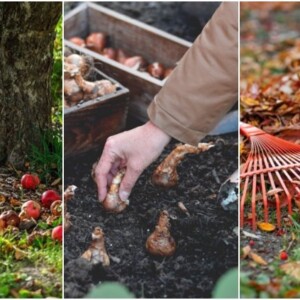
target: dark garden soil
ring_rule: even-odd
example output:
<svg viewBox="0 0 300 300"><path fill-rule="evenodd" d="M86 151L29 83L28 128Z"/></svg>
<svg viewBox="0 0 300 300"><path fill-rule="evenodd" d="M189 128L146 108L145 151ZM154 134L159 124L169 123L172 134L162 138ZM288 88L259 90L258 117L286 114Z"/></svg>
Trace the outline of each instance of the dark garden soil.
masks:
<svg viewBox="0 0 300 300"><path fill-rule="evenodd" d="M70 298L84 297L93 285L105 281L118 281L126 285L137 297L157 298L211 297L212 290L218 278L227 270L238 265L238 238L236 234L237 218L237 211L229 212L223 210L217 200L217 194L221 183L234 172L237 166L237 135L227 135L220 137L207 137L205 141L215 141L216 146L208 151L199 155L188 155L178 168L180 183L175 189L163 190L153 186L150 180L151 175L155 168L176 144L175 140L168 146L158 160L146 169L137 182L130 197L130 205L125 212L118 215L106 214L97 199L96 187L90 175L91 167L98 157L94 152L65 162L65 186L72 184L76 185L78 189L74 199L67 203L73 225L70 230L65 236L65 297ZM145 249L145 241L155 226L159 213L163 209L167 209L171 217L171 232L177 243L177 250L171 258L156 258L148 254ZM106 247L111 259L111 266L105 270L99 265L93 267L87 262L79 258L89 245L92 231L95 226L100 226L104 230L106 238ZM178 201L182 201L190 212L190 217L178 209Z"/></svg>
<svg viewBox="0 0 300 300"><path fill-rule="evenodd" d="M237 169L238 145L237 134L219 137L208 137L206 141L216 141L216 147L205 153L187 156L178 169L181 181L176 189L162 190L153 186L150 181L151 175L155 168L176 144L175 140L167 147L159 159L146 169L137 182L130 197L130 205L123 214L115 215L105 213L97 199L96 187L90 176L91 167L101 153L90 153L65 161L65 186L72 184L79 186L75 198L68 203L68 207L73 225L65 237L65 298L83 298L93 286L105 281L117 281L125 285L138 297L156 298L211 297L212 290L218 278L227 270L238 265L238 238L236 234L237 220L237 211L232 212L224 211L217 201L217 194L222 182ZM192 3L134 2L103 3L100 4L190 41L194 41L220 3ZM171 258L154 258L145 251L145 241L154 228L159 214L164 208L171 214L171 232L177 243L177 250ZM80 257L90 244L92 231L96 225L103 228L106 238L106 247L111 259L111 266L105 270L100 266L92 266ZM178 208L178 201L183 202L191 214L190 218ZM137 125L131 119L126 128L131 128ZM69 3L65 7L66 11L78 4Z"/></svg>

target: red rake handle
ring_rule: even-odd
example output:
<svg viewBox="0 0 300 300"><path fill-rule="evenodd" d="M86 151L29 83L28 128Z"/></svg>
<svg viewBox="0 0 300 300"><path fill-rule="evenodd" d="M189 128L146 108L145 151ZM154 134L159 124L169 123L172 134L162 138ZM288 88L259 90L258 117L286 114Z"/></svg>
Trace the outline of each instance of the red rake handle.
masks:
<svg viewBox="0 0 300 300"><path fill-rule="evenodd" d="M266 134L265 132L260 129L248 124L244 123L245 122L240 122L240 130L241 134L249 138L252 136L254 136Z"/></svg>

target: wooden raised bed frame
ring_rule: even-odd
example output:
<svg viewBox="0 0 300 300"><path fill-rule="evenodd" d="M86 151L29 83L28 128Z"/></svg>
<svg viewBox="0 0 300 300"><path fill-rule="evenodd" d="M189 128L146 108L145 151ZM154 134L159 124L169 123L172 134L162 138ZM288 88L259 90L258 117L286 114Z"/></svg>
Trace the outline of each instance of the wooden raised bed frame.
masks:
<svg viewBox="0 0 300 300"><path fill-rule="evenodd" d="M75 35L84 38L91 32L105 32L109 37L109 46L116 48L121 48L130 55L142 55L149 63L157 61L162 63L167 67L174 67L191 45L191 43L177 37L111 10L92 3L84 3L68 13L65 17L64 25L65 45L95 58L98 62L99 69L115 79L128 88L130 92L130 102L129 111L132 116L144 122L148 119L146 111L147 107L164 84L164 81L159 80L152 77L148 74L134 70L119 63L87 49L75 45L67 40Z"/></svg>
<svg viewBox="0 0 300 300"><path fill-rule="evenodd" d="M91 100L83 102L69 108L64 108L64 152L65 158L83 153L92 149L100 149L104 144L108 137L125 129L128 106L128 99L129 91L114 80L98 70L94 70L93 78L94 80L107 79L116 84L118 84L118 88L116 92Z"/></svg>

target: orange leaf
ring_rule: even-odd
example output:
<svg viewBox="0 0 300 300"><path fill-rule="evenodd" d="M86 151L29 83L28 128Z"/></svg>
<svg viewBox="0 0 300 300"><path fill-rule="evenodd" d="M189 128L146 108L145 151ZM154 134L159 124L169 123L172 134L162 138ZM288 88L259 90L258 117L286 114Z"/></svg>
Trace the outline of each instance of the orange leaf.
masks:
<svg viewBox="0 0 300 300"><path fill-rule="evenodd" d="M276 227L273 224L264 222L260 222L258 223L257 224L258 228L263 231L270 232L274 231Z"/></svg>
<svg viewBox="0 0 300 300"><path fill-rule="evenodd" d="M250 251L249 256L252 260L258 264L262 265L266 266L264 265L268 265L268 264L262 257L257 254L253 252L251 252Z"/></svg>
<svg viewBox="0 0 300 300"><path fill-rule="evenodd" d="M241 98L241 102L246 105L249 106L258 106L260 104L259 101L253 98L245 96L242 96Z"/></svg>
<svg viewBox="0 0 300 300"><path fill-rule="evenodd" d="M5 196L0 194L0 202L5 202L6 200Z"/></svg>

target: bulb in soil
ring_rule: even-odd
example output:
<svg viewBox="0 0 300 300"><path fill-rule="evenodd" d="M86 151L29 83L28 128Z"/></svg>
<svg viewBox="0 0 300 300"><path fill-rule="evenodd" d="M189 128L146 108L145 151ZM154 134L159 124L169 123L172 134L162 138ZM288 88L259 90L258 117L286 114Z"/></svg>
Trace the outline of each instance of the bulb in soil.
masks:
<svg viewBox="0 0 300 300"><path fill-rule="evenodd" d="M77 186L73 185L69 185L64 192L64 230L65 232L69 230L72 224L71 221L71 217L69 213L67 211L67 201L72 200L75 194L75 190L77 189Z"/></svg>
<svg viewBox="0 0 300 300"><path fill-rule="evenodd" d="M101 263L104 267L108 267L110 264L110 260L106 250L104 236L103 230L99 227L95 227L95 228L92 234L92 242L88 248L82 255L81 257L89 261L93 264L97 264Z"/></svg>
<svg viewBox="0 0 300 300"><path fill-rule="evenodd" d="M155 170L152 176L152 184L166 188L170 188L176 186L178 183L179 177L176 169L179 163L182 161L186 154L198 154L205 151L215 146L210 143L199 143L197 147L186 144L181 144L176 147Z"/></svg>
<svg viewBox="0 0 300 300"><path fill-rule="evenodd" d="M116 175L113 179L110 187L106 197L102 203L104 210L111 213L119 213L123 211L129 204L129 200L125 200L125 201L121 200L119 196L119 190L121 182L125 174L125 169L121 169Z"/></svg>
<svg viewBox="0 0 300 300"><path fill-rule="evenodd" d="M68 186L64 192L64 200L69 200L73 199L73 198L75 194L75 192L77 188L77 186L73 185L69 185L71 186Z"/></svg>
<svg viewBox="0 0 300 300"><path fill-rule="evenodd" d="M176 244L174 238L171 236L170 231L170 227L169 216L168 212L164 210L160 214L157 226L156 226L154 231L148 238L146 242L146 248L149 253L153 255L160 256L169 256L173 255L176 249Z"/></svg>

